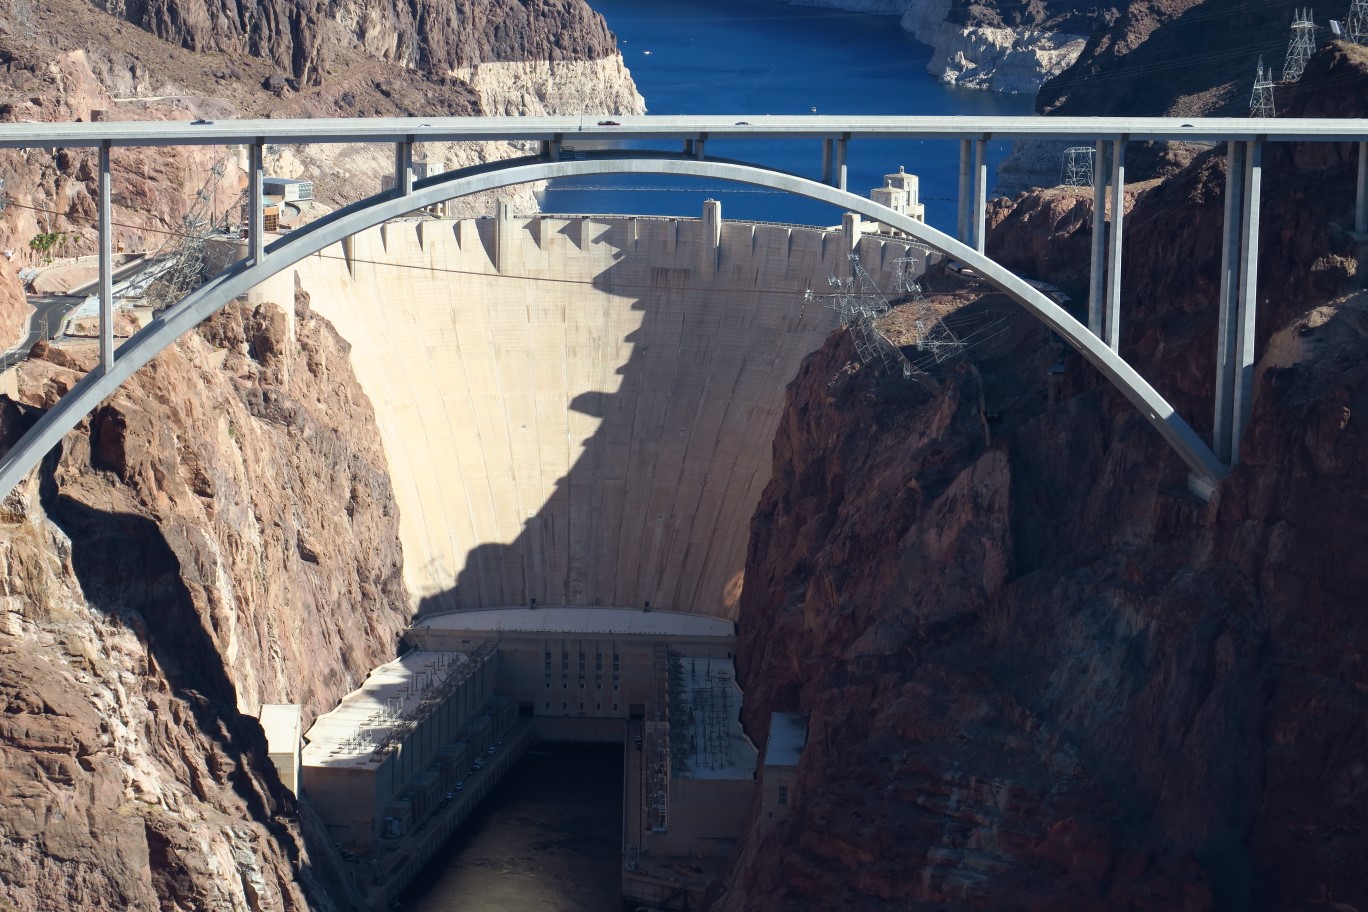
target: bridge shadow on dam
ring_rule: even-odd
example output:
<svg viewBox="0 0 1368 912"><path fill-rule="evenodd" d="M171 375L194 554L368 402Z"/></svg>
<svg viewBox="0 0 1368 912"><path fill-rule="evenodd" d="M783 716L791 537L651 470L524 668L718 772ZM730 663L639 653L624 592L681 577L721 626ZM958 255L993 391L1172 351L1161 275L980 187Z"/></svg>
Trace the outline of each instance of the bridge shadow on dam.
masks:
<svg viewBox="0 0 1368 912"><path fill-rule="evenodd" d="M833 310L805 297L805 291L827 292L829 276L848 274L849 241L839 232L721 222L714 247L700 219L515 219L516 242L498 241L503 273L549 279L535 254L560 245L566 256L603 256L607 265L579 288L546 280L527 282L528 342L496 365L501 376L519 375L522 387L543 391L555 385L571 418L549 420L523 445L485 447L482 456L490 471L514 475L508 488L528 489L528 476L542 472L546 493L534 510L529 503L515 541L475 545L449 588L420 598L419 614L522 605L642 607L736 617L751 515L770 473L771 447L788 385L805 355L818 347L839 323ZM862 260L877 277L888 279L904 246L870 238L859 243ZM511 394L488 424L523 429L548 417ZM544 456L566 442L547 439L570 426L568 471ZM593 430L576 440L575 427Z"/></svg>

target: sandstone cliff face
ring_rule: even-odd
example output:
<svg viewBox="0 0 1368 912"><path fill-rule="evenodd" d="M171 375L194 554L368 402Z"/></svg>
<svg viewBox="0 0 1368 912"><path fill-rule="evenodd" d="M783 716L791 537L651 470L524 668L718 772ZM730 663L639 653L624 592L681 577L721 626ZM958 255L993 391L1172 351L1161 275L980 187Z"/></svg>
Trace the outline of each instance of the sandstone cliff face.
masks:
<svg viewBox="0 0 1368 912"><path fill-rule="evenodd" d="M603 20L581 0L537 0L531 4L505 0L459 0L445 3L428 0L395 0L378 4L347 0L313 0L304 3L273 0L245 5L217 0L160 0L150 3L121 0L91 0L95 5L138 26L167 41L195 50L212 50L269 59L308 86L320 84L335 73L337 47L355 43L373 58L440 74L483 61L566 60L600 59L615 52L614 41Z"/></svg>
<svg viewBox="0 0 1368 912"><path fill-rule="evenodd" d="M840 337L812 357L790 391L790 407L775 445L774 478L754 522L739 628L747 728L760 741L772 710L812 713L793 814L762 839L758 827L744 842L720 909L1071 909L1366 908L1368 880L1355 860L1367 853L1368 767L1364 767L1368 566L1355 553L1368 535L1368 360L1368 296L1350 282L1352 250L1338 227L1351 215L1340 189L1353 185L1351 148L1271 150L1266 178L1295 192L1266 199L1262 232L1260 362L1253 424L1242 441L1241 461L1209 506L1185 494L1183 467L1124 401L1072 360L1050 407L1044 370L1054 358L1048 335L1023 323L928 392L849 368L854 353ZM1222 159L1210 158L1136 197L1128 240L1123 351L1198 426L1210 416ZM1023 198L1005 218L1029 216L1072 231L1074 200ZM1058 269L1071 247L1017 247L1018 265L1044 277L1041 250ZM1332 51L1314 62L1358 87L1368 72Z"/></svg>
<svg viewBox="0 0 1368 912"><path fill-rule="evenodd" d="M394 504L373 415L351 374L345 343L300 300L297 343L289 338L285 314L273 305L231 308L157 358L105 403L5 502L0 551L6 569L0 630L0 749L4 799L0 817L0 885L18 909L329 908L347 905L345 882L330 874L331 846L311 832L265 758L264 736L253 718L261 702L300 702L307 722L358 683L372 666L391 658L407 613ZM93 363L94 354L44 348L24 368L24 399L45 405ZM27 419L13 402L5 413L10 435Z"/></svg>

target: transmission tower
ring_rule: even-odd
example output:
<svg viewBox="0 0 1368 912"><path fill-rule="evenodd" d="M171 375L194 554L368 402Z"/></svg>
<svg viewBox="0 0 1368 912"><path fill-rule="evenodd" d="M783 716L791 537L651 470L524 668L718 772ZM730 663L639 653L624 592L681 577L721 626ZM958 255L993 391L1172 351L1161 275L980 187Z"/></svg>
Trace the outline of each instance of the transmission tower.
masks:
<svg viewBox="0 0 1368 912"><path fill-rule="evenodd" d="M1270 71L1265 70L1262 57L1259 57L1255 80L1250 102L1250 117L1257 118L1271 118L1276 117L1274 102L1274 84Z"/></svg>
<svg viewBox="0 0 1368 912"><path fill-rule="evenodd" d="M907 268L914 259L908 256L899 261L899 285L901 291L912 294L911 322L915 330L911 346L918 354L914 361L902 349L885 336L876 321L890 312L891 305L861 264L856 253L849 254L852 277L830 277L829 282L834 291L830 306L839 313L842 324L849 330L862 364L874 363L891 372L895 370L905 378L926 374L929 368L959 352L964 346L943 322L935 309L922 298L919 286Z"/></svg>
<svg viewBox="0 0 1368 912"><path fill-rule="evenodd" d="M1063 163L1061 183L1065 186L1074 186L1087 187L1092 186L1094 179L1094 162L1095 148L1082 146L1066 148L1063 153Z"/></svg>
<svg viewBox="0 0 1368 912"><path fill-rule="evenodd" d="M226 226L232 207L221 214L215 212L214 199L218 185L226 170L228 159L224 157L212 167L208 178L197 194L194 202L182 218L180 231L167 237L157 251L148 258L148 262L165 264L156 279L146 290L144 300L157 314L180 300L202 282L207 267L216 272L228 263L209 263L206 259L206 240Z"/></svg>
<svg viewBox="0 0 1368 912"><path fill-rule="evenodd" d="M1345 32L1347 40L1362 45L1368 45L1368 0L1352 0L1345 24Z"/></svg>
<svg viewBox="0 0 1368 912"><path fill-rule="evenodd" d="M1314 26L1310 8L1295 10L1290 40L1281 81L1285 83L1296 82L1301 76L1307 63L1314 51Z"/></svg>

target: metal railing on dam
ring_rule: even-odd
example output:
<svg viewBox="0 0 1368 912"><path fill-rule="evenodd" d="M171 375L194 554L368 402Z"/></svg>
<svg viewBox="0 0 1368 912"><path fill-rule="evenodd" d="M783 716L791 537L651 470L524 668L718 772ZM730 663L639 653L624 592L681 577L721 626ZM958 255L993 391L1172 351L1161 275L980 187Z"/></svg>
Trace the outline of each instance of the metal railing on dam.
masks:
<svg viewBox="0 0 1368 912"><path fill-rule="evenodd" d="M588 174L654 173L733 180L802 195L875 218L965 263L1057 332L1122 391L1189 465L1197 492L1208 494L1238 456L1238 441L1252 409L1255 304L1263 148L1270 142L1346 142L1358 145L1357 184L1343 190L1353 201L1355 233L1368 234L1368 119L1330 119L867 117L730 115L630 117L590 124L578 117L325 119L0 125L0 148L84 147L98 150L101 364L40 419L0 461L0 493L7 493L79 419L166 345L237 296L298 260L367 227L440 200L519 183ZM248 148L249 199L261 199L266 144L377 143L393 145L395 187L360 201L268 245L261 206L247 207L247 257L160 315L116 352L113 335L113 272L110 152L115 146L239 145ZM1214 428L1210 445L1119 355L1126 143L1142 140L1224 143L1227 155L1227 192L1223 235ZM986 146L988 139L1065 139L1111 153L1111 167L1094 171L1094 212L1104 212L1110 197L1111 220L1094 219L1086 326L983 253L988 177ZM952 237L845 191L849 144L871 139L953 139L960 143L958 220ZM415 180L413 146L422 142L492 140L539 144L540 154ZM709 142L813 139L815 179L708 156ZM572 139L673 145L677 149L590 152L563 159L563 146Z"/></svg>

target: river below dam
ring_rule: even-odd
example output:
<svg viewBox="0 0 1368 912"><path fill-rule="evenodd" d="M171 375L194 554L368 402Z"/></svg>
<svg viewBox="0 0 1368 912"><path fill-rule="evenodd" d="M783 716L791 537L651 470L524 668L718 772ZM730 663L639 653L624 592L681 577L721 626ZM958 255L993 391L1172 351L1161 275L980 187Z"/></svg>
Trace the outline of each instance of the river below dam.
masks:
<svg viewBox="0 0 1368 912"><path fill-rule="evenodd" d="M941 84L926 71L932 52L900 27L898 18L791 5L773 0L589 0L617 36L623 56L651 114L720 114L755 123L766 115L805 114L900 115L1032 115L1034 96L1001 94ZM721 199L723 218L819 225L840 224L840 209L774 191L731 184L633 174L630 178L584 178L554 182L540 197L543 211L555 213L596 213L698 216L705 198ZM860 141L849 143L848 189L863 196L901 166L918 175L930 225L954 233L959 147L955 141ZM713 140L707 144L707 155L753 161L820 180L821 148L819 141L755 142ZM991 172L1010 150L1009 142L990 142L989 163Z"/></svg>
<svg viewBox="0 0 1368 912"><path fill-rule="evenodd" d="M615 746L539 748L526 754L438 856L413 883L400 903L403 909L418 912L614 912L624 909L620 891L622 812L622 749Z"/></svg>

